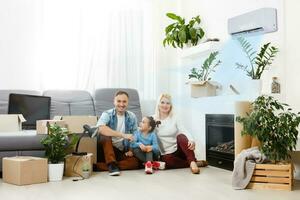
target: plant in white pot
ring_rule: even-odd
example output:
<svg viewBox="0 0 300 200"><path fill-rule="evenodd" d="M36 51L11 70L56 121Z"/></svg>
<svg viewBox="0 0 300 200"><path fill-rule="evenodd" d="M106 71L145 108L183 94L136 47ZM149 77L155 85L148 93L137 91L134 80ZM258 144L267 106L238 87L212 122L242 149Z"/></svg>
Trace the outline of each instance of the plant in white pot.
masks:
<svg viewBox="0 0 300 200"><path fill-rule="evenodd" d="M210 76L212 72L215 72L215 68L222 62L219 60L217 60L217 56L219 52L215 52L210 53L210 55L205 60L200 68L192 68L190 74L188 74L190 80L193 80L189 82L191 85L191 96L194 97L208 96L212 96L216 95L216 88L217 88L216 84L212 82Z"/></svg>
<svg viewBox="0 0 300 200"><path fill-rule="evenodd" d="M261 77L263 73L267 66L270 66L274 60L276 55L278 52L278 48L274 47L276 46L271 46L270 42L263 45L260 49L259 53L258 53L254 50L253 49L252 45L245 39L241 37L240 36L237 40L242 48L244 53L245 53L249 61L249 62L248 66L247 64L236 63L237 68L241 69L245 71L247 76L251 77L253 83L252 87L256 88L256 93L260 94L261 92Z"/></svg>
<svg viewBox="0 0 300 200"><path fill-rule="evenodd" d="M70 149L72 149L78 140L78 138L76 135L72 135L68 138L68 131L55 124L48 126L48 128L49 132L47 136L40 141L44 145L45 149L45 154L48 159L49 164L48 165L48 173L49 181L58 181L62 180L64 167L64 159Z"/></svg>

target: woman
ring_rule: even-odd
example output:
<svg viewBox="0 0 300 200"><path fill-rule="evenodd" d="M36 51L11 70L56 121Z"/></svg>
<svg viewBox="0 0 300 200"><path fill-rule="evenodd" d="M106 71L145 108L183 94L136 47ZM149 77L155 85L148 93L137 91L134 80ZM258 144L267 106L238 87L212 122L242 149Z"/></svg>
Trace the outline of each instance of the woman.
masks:
<svg viewBox="0 0 300 200"><path fill-rule="evenodd" d="M186 130L175 115L173 113L173 108L172 103L171 96L167 94L161 94L158 100L154 117L156 121L157 120L161 121L161 125L157 129L157 135L159 142L161 154L162 155L161 159L166 163L166 167L170 169L191 167L190 168L193 174L199 174L200 170L197 164L194 151L195 149L195 143L192 136ZM202 161L202 163L199 162L199 165L206 166L207 165L206 161Z"/></svg>

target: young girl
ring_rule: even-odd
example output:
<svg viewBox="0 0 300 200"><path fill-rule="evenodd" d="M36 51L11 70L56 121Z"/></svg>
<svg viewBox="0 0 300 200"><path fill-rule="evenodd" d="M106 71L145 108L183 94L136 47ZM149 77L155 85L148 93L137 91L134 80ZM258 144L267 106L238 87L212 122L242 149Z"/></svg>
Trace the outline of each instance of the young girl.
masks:
<svg viewBox="0 0 300 200"><path fill-rule="evenodd" d="M145 163L145 170L146 174L152 174L153 172L152 167L158 168L160 163L156 162L151 162L154 160L152 159L157 159L159 154L159 148L158 146L156 134L153 132L155 128L159 123L160 125L160 121L156 121L150 116L143 118L139 126L139 130L134 133L134 140L131 144L130 146L132 150L134 155L140 160Z"/></svg>

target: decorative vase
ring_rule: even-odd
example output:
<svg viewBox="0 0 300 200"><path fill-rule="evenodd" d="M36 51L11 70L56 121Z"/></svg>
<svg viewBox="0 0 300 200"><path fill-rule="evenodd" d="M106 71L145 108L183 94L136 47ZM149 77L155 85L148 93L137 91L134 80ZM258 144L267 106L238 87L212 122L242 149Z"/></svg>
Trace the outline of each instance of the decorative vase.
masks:
<svg viewBox="0 0 300 200"><path fill-rule="evenodd" d="M252 79L250 82L249 86L249 90L248 90L251 96L253 96L257 97L261 95L262 93L262 80L260 79Z"/></svg>
<svg viewBox="0 0 300 200"><path fill-rule="evenodd" d="M61 181L63 176L64 167L64 163L60 163L54 164L49 163L48 166L48 177L49 181Z"/></svg>

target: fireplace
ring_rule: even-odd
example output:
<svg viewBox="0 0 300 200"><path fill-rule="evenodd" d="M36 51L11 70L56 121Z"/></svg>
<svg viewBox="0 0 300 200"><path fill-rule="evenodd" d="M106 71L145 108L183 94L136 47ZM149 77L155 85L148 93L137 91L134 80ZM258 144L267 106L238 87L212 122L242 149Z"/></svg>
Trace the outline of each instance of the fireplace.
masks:
<svg viewBox="0 0 300 200"><path fill-rule="evenodd" d="M233 170L234 154L234 115L228 114L206 114L206 158L210 165L221 168L229 170Z"/></svg>

